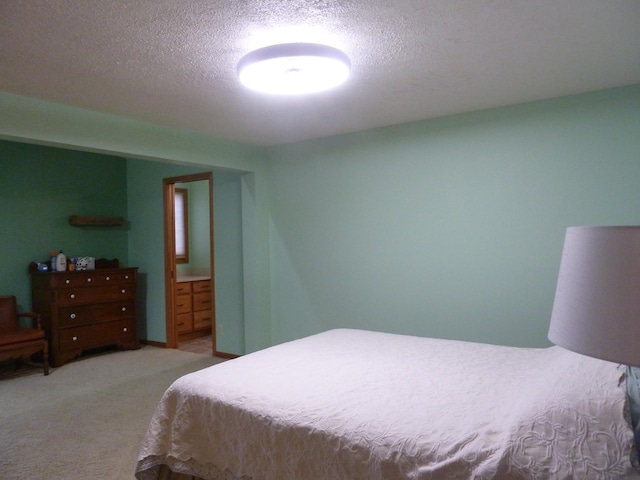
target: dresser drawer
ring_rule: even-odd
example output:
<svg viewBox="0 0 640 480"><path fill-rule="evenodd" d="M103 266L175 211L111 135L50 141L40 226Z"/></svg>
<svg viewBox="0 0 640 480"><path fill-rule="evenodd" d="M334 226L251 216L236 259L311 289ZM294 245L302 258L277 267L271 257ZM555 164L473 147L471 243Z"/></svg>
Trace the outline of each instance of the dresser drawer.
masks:
<svg viewBox="0 0 640 480"><path fill-rule="evenodd" d="M192 284L192 292L194 293L209 292L211 291L211 281L209 280L200 280L202 281L197 281L191 282Z"/></svg>
<svg viewBox="0 0 640 480"><path fill-rule="evenodd" d="M130 317L134 315L134 300L126 300L106 303L84 305L80 305L60 308L58 312L58 323L60 327L65 327L82 325L99 322L122 319Z"/></svg>
<svg viewBox="0 0 640 480"><path fill-rule="evenodd" d="M191 292L191 282L178 282L177 284L176 282L176 287L175 291L176 295L186 294L190 294Z"/></svg>
<svg viewBox="0 0 640 480"><path fill-rule="evenodd" d="M135 289L134 285L110 285L106 284L98 287L82 287L65 289L57 292L59 297L57 302L61 306L78 305L82 304L108 301L134 299L135 295Z"/></svg>
<svg viewBox="0 0 640 480"><path fill-rule="evenodd" d="M193 328L196 329L210 328L212 325L212 315L210 310L207 311L193 312Z"/></svg>
<svg viewBox="0 0 640 480"><path fill-rule="evenodd" d="M106 322L89 325L60 329L59 333L60 351L81 350L112 344L130 344L135 342L135 330L132 325L132 320L118 320L120 321Z"/></svg>
<svg viewBox="0 0 640 480"><path fill-rule="evenodd" d="M109 267L91 270L60 272L32 272L32 308L41 314L41 322L50 343L49 358L53 367L58 367L81 354L83 350L105 346L116 346L129 349L138 349L139 345L136 335L136 295L137 267L125 268Z"/></svg>
<svg viewBox="0 0 640 480"><path fill-rule="evenodd" d="M66 272L58 274L52 278L52 286L63 289L97 285L122 284L131 284L135 283L135 272L130 270L124 271L111 271L102 272L98 271Z"/></svg>

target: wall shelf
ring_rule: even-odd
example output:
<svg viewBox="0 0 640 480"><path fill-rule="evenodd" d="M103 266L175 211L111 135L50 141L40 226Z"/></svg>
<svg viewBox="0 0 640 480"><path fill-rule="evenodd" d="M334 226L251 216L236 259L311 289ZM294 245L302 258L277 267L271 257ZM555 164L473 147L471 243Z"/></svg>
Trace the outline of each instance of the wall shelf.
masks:
<svg viewBox="0 0 640 480"><path fill-rule="evenodd" d="M125 221L124 217L116 217L94 216L83 216L73 215L69 217L69 224L76 226L120 226L124 225Z"/></svg>

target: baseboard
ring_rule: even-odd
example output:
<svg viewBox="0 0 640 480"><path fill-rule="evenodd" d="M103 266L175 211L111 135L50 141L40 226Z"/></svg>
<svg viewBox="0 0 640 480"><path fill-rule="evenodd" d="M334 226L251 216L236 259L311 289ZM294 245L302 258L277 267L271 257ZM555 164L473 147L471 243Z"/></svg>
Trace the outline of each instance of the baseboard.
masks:
<svg viewBox="0 0 640 480"><path fill-rule="evenodd" d="M219 358L228 359L234 359L239 357L240 355L222 352L217 351L214 356Z"/></svg>
<svg viewBox="0 0 640 480"><path fill-rule="evenodd" d="M155 341L147 340L140 339L139 341L141 344L158 347L163 348L167 348L167 346L166 342L159 342Z"/></svg>
<svg viewBox="0 0 640 480"><path fill-rule="evenodd" d="M139 342L142 344L163 348L167 348L166 342L160 342L140 339ZM240 357L241 355L234 354L217 351L214 356L219 358L228 359L234 359Z"/></svg>

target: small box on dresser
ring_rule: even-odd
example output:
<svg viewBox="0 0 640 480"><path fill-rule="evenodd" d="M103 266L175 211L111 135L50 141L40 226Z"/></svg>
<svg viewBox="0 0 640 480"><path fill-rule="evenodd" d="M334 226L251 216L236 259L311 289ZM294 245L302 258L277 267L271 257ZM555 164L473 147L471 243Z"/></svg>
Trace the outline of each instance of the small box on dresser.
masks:
<svg viewBox="0 0 640 480"><path fill-rule="evenodd" d="M138 349L139 345L136 333L136 268L108 268L92 270L60 272L44 272L32 271L32 309L41 314L42 323L50 343L50 358L53 366L60 366L79 355L86 350L113 345L129 349Z"/></svg>

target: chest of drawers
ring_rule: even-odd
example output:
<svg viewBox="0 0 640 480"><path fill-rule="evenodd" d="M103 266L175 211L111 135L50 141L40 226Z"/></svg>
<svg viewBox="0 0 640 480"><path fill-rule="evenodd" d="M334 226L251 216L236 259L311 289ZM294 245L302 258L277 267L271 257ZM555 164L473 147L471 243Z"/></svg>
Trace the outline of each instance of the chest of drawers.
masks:
<svg viewBox="0 0 640 480"><path fill-rule="evenodd" d="M32 309L41 314L42 323L50 343L50 357L53 366L59 366L87 350L105 346L114 345L130 349L139 348L136 332L136 315L135 308L137 268L106 268L88 271L62 272L32 272Z"/></svg>
<svg viewBox="0 0 640 480"><path fill-rule="evenodd" d="M176 325L179 341L187 340L211 334L213 311L213 307L211 287L211 280L199 280L195 281L186 281L178 282L176 286L175 310L176 312Z"/></svg>

